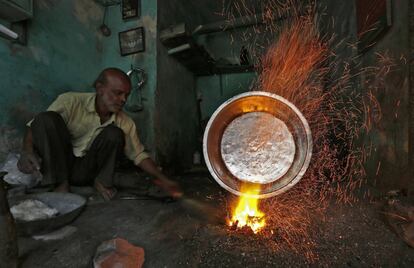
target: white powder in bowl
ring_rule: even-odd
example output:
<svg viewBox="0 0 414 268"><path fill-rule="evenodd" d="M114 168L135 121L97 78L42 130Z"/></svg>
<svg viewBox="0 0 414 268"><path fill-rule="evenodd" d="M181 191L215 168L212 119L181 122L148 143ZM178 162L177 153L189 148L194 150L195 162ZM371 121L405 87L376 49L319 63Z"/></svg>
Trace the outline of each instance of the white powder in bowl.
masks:
<svg viewBox="0 0 414 268"><path fill-rule="evenodd" d="M58 215L59 211L54 208L48 206L42 202L37 200L28 199L18 204L13 206L10 210L14 217L16 219L24 221L31 221L51 218Z"/></svg>

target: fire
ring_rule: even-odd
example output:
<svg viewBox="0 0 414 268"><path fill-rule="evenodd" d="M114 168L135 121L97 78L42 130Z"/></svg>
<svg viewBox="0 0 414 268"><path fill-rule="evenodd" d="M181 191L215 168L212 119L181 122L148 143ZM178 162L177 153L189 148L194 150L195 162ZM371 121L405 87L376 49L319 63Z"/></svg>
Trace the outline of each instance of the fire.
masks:
<svg viewBox="0 0 414 268"><path fill-rule="evenodd" d="M251 56L260 59L255 62L259 75L253 89L274 93L292 102L303 114L308 121L312 132L313 142L313 158L309 168L300 183L285 193L262 201L261 206L266 212L266 225L269 230L278 230L278 241L271 246L282 249L286 245L294 251L304 253L309 260L314 261L319 257L313 248L319 240L311 230L314 219L323 217L332 197L338 201L346 203L355 201L354 191L367 181L366 162L376 149L375 134L370 134L370 129L381 121L381 107L375 97L385 87L384 78L397 63L387 55L376 54L378 63L372 66L366 66L360 55L355 55L357 44L352 35L340 40L336 29L342 24L336 22L333 17L324 30L318 27L326 17L326 8L315 1L285 0L253 1L241 0L223 1L222 15L231 22L237 17L256 15L265 25L254 26L235 39L234 43L249 44L248 48ZM243 196L234 212L229 225L240 227L247 225L252 218L242 211L257 210L257 200L250 200ZM250 7L252 2L263 4L262 8ZM269 36L269 40L260 40L263 33ZM378 162L376 173L380 172L382 162ZM357 79L361 81L360 87L355 87ZM270 231L264 237L274 234ZM344 55L338 51L347 51ZM361 144L364 139L367 143Z"/></svg>
<svg viewBox="0 0 414 268"><path fill-rule="evenodd" d="M238 204L236 208L233 212L232 218L229 222L229 226L235 226L241 228L245 226L250 227L255 234L259 232L265 225L265 214L258 209L258 198L252 197L252 195L256 194L258 189L256 188L252 188L241 191L245 194L240 197Z"/></svg>

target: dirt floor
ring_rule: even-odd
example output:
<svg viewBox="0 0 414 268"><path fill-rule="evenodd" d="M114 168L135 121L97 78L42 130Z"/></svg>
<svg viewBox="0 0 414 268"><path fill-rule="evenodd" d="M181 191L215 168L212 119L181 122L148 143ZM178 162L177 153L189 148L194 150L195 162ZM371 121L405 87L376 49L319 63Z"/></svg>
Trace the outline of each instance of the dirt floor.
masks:
<svg viewBox="0 0 414 268"><path fill-rule="evenodd" d="M130 196L131 190L123 190L118 195L118 199L105 203L95 195L91 197L88 204L80 216L69 225L78 228L76 232L62 240L45 242L26 237L19 237L20 254L22 262L21 267L92 267L93 257L99 244L104 241L117 237L124 238L133 244L145 248L145 267L322 267L414 267L414 250L407 245L384 223L380 211L381 202L362 202L351 206L333 205L327 210L325 218L315 222L312 228L314 243L313 252L316 257L310 260L301 252L294 252L287 247L276 250L269 246L269 239L252 233L233 230L218 221L215 216L224 217L225 211L219 201L227 193L216 184L206 172L194 172L178 178L187 194L188 199L173 202L160 198L147 198L146 193L152 196L163 197L146 181L141 179L138 189L133 190L142 200L120 200L119 197ZM121 179L137 181L134 174L123 174Z"/></svg>

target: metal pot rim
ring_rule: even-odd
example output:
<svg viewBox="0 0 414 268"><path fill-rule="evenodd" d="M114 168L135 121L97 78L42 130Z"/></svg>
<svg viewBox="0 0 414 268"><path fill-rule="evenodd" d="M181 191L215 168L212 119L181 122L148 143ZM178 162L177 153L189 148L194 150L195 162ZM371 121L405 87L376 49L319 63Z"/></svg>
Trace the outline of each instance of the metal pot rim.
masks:
<svg viewBox="0 0 414 268"><path fill-rule="evenodd" d="M203 152L206 164L212 176L223 188L236 195L247 195L233 188L226 184L218 173L217 173L209 156L208 146L209 138L209 132L218 115L227 107L234 102L244 98L261 96L270 98L274 100L282 103L288 107L298 118L305 134L306 144L306 152L300 168L298 172L288 178L289 182L282 187L271 192L252 195L248 195L257 198L268 198L285 192L291 188L297 183L298 183L305 173L309 165L312 154L312 137L309 125L306 119L296 106L284 98L278 95L272 93L260 91L251 91L237 95L231 98L219 106L212 115L205 129L203 140Z"/></svg>

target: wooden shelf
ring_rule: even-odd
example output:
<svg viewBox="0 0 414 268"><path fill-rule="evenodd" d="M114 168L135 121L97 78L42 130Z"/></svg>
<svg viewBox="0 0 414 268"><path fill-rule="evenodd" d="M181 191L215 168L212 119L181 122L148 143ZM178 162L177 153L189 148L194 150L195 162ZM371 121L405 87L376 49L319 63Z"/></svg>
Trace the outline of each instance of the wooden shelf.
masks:
<svg viewBox="0 0 414 268"><path fill-rule="evenodd" d="M33 1L31 0L0 0L0 18L10 22L15 22L22 21L27 19L31 19L33 16Z"/></svg>
<svg viewBox="0 0 414 268"><path fill-rule="evenodd" d="M168 55L173 57L185 66L189 71L194 73L197 76L206 76L224 74L239 73L254 72L255 70L254 66L250 65L244 65L224 64L215 60L202 45L197 44L193 37L189 35L185 23L174 25L162 31L160 35L160 40L168 49Z"/></svg>

